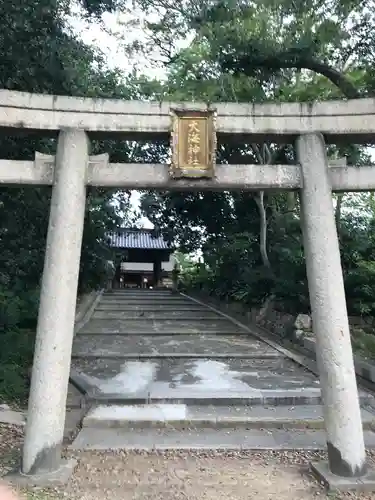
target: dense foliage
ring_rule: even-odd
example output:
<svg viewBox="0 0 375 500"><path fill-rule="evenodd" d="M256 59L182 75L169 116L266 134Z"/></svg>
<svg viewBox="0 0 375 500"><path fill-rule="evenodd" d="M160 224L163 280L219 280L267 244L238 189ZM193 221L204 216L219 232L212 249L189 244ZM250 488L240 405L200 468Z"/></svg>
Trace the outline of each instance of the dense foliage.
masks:
<svg viewBox="0 0 375 500"><path fill-rule="evenodd" d="M321 100L374 95L374 6L372 1L324 1L291 2L287 0L253 1L225 0L218 2L186 0L178 5L167 0L138 1L139 8L148 14L154 9L159 11L159 22L145 23L149 34L141 50L147 51L151 43L160 48L160 54L167 68L167 79L158 93L173 99L192 99L213 102L222 100L239 102L296 100L301 101ZM299 200L296 194L254 193L147 193L143 194L142 210L166 236L179 242L183 250L202 253L201 263L188 266L183 275L183 286L204 289L210 293L252 305L259 305L272 294L279 307L290 312L306 312L310 309L300 225ZM353 315L373 315L375 311L374 254L373 226L375 222L372 196L366 194L334 196L349 313ZM296 161L293 144L219 144L218 158L221 163L292 163ZM331 145L328 151L330 159L346 157L348 164L371 164L371 157L365 145Z"/></svg>
<svg viewBox="0 0 375 500"><path fill-rule="evenodd" d="M7 89L34 92L89 96L120 96L127 92L125 86L119 83L119 75L104 68L104 58L77 40L64 24L63 19L68 10L65 2L52 0L28 0L24 2L2 2L0 8L0 87ZM0 270L0 339L2 347L0 351L0 395L17 398L25 395L32 356L48 220L51 189L35 187L2 187L0 191L0 235L1 247ZM104 238L105 231L119 223L119 208L126 211L128 200L127 192L118 196L118 205L113 205L113 191L101 189L90 189L87 196L86 216L80 272L79 287L80 292L97 287L104 279L106 272L105 262L110 256ZM0 139L1 158L33 159L35 151L55 153L55 140L36 135L13 137L3 133ZM106 143L106 151L119 151L119 145ZM93 143L93 152L103 152L103 144ZM100 8L99 2L88 2L92 14L94 5ZM122 153L126 155L126 147L122 147Z"/></svg>

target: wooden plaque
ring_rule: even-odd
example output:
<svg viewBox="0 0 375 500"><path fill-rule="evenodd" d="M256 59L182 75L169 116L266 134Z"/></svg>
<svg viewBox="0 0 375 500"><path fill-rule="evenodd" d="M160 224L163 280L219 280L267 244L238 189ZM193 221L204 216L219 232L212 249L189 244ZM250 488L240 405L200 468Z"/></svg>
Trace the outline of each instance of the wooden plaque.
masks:
<svg viewBox="0 0 375 500"><path fill-rule="evenodd" d="M171 177L176 178L212 178L215 173L216 147L215 111L186 111L172 110L172 135L171 139L172 159L170 170Z"/></svg>

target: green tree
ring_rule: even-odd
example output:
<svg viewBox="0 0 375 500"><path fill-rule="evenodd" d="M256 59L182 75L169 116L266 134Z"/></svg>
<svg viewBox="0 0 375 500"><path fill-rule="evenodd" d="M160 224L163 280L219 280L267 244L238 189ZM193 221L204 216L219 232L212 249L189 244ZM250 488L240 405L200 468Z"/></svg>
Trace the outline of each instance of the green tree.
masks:
<svg viewBox="0 0 375 500"><path fill-rule="evenodd" d="M184 2L178 5L156 0L138 4L148 14L153 9L160 10L160 23L146 23L149 39L158 45L166 63L167 78L162 95L174 100L233 101L237 102L294 100L302 101L371 95L372 83L373 33L374 19L365 2L331 2L327 5L315 0L307 3L273 2ZM187 251L202 249L206 266L195 266L189 285L206 286L211 293L227 295L251 304L258 303L267 295L274 294L282 307L295 311L308 311L309 304L299 218L299 203L293 193L273 195L266 193L158 193L150 192L143 195L142 209L155 225ZM219 144L218 163L292 163L296 161L293 145L249 144ZM337 197L336 211L342 247L345 281L349 283L349 252L355 252L356 246L363 249L354 265L354 274L360 283L364 269L369 269L366 253L360 243L369 223L356 225L356 218L347 216L345 209L351 196ZM369 288L365 294L359 287L352 289L347 285L349 311L356 313L373 310L370 296L375 290ZM328 151L331 158L346 156L349 164L371 163L365 148L352 145L345 148L333 145ZM191 41L185 48L177 48L176 40L187 39L189 34ZM345 234L349 226L352 237L350 243ZM162 11L166 4L172 8Z"/></svg>
<svg viewBox="0 0 375 500"><path fill-rule="evenodd" d="M2 88L29 92L50 93L84 96L130 97L131 93L121 81L119 72L105 69L105 61L102 55L88 47L74 37L65 24L64 15L68 12L66 2L49 0L28 0L24 3L16 2L3 2L0 7L0 84ZM39 187L3 187L0 191L1 252L0 265L0 335L3 348L0 353L0 393L12 397L23 397L27 388L27 378L31 360L46 239L51 189ZM101 285L106 272L106 261L110 257L104 233L120 223L119 210L113 202L114 190L90 188L88 192L79 284L81 292ZM35 152L55 153L56 140L43 137L43 133L14 137L4 131L0 139L1 158L24 159L33 159ZM92 148L93 153L105 151L121 157L127 156L131 150L130 145L107 141L103 143L93 142ZM90 2L87 6L87 15L99 15L102 8L107 8L109 4L105 2ZM129 200L128 193L123 193L120 198L121 213L126 213Z"/></svg>

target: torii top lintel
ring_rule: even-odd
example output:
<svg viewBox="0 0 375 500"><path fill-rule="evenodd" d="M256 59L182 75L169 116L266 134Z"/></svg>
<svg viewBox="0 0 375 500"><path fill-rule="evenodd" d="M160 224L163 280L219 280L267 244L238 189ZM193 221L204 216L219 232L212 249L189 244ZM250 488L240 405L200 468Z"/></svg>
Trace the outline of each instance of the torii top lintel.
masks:
<svg viewBox="0 0 375 500"><path fill-rule="evenodd" d="M168 135L171 131L171 115L174 110L189 111L216 110L216 130L218 136L248 136L272 140L281 140L286 137L294 137L302 133L321 132L329 142L335 142L342 136L351 138L359 143L375 142L375 99L371 98L362 99L305 103L217 103L210 105L203 103L186 103L131 101L108 99L100 99L34 94L4 90L0 90L0 127L10 129L28 129L54 131L66 128L81 128L92 134L97 133L109 135L119 133L130 138L138 137L149 138Z"/></svg>

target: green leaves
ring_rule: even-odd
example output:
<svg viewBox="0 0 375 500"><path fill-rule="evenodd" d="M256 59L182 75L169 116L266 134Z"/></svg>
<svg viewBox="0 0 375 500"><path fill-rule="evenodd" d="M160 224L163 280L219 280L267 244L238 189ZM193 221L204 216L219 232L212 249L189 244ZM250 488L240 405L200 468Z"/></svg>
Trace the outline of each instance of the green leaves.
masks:
<svg viewBox="0 0 375 500"><path fill-rule="evenodd" d="M71 35L65 24L63 16L70 10L65 0L28 0L24 2L1 2L0 10L0 87L23 91L97 97L110 97L131 96L134 89L119 82L119 74L104 68L104 60L99 53L88 47ZM0 256L0 341L3 347L0 351L0 400L2 395L20 398L26 395L38 309L39 291L43 268L50 202L51 188L28 187L24 188L2 186L0 192L0 241L2 250ZM82 292L100 286L106 276L106 260L112 257L105 240L105 234L125 219L130 201L126 193L118 197L118 204L113 203L114 191L106 189L92 189L88 192L78 291ZM35 151L54 154L56 150L56 141L34 134L29 136L14 137L3 135L0 139L1 158L34 160ZM93 142L93 152L104 150L122 159L128 156L131 149L128 143ZM115 1L87 1L84 5L89 15L96 15L115 6Z"/></svg>
<svg viewBox="0 0 375 500"><path fill-rule="evenodd" d="M121 5L121 1L117 0L81 0L82 7L88 16L92 16L99 17L105 12L113 12Z"/></svg>

